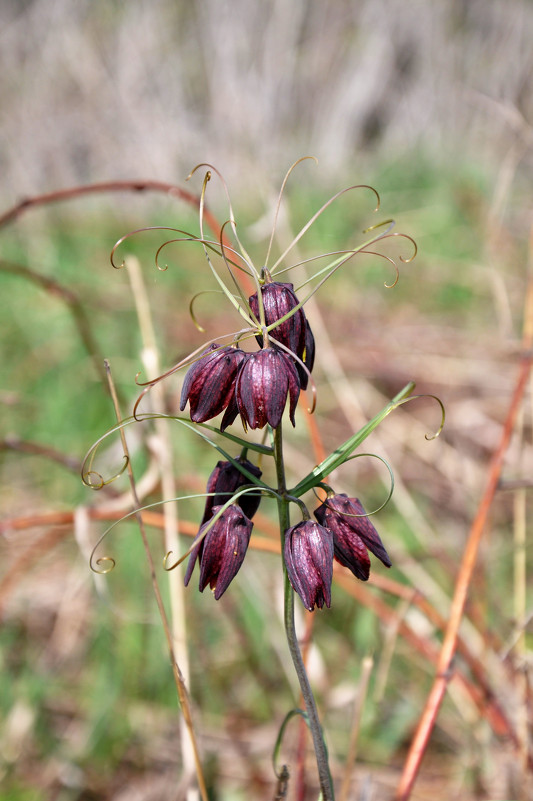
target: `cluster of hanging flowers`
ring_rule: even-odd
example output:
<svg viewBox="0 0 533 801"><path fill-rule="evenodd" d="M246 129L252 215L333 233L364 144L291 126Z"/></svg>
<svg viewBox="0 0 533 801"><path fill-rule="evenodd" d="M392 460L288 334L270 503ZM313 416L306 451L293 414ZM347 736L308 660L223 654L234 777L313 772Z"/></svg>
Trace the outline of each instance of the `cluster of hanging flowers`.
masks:
<svg viewBox="0 0 533 801"><path fill-rule="evenodd" d="M309 375L314 366L315 342L311 328L297 298L292 284L270 281L261 288L265 327L278 323L268 346L262 335L257 337L261 349L255 353L246 353L237 347L224 347L214 342L188 370L182 389L180 409L184 410L188 400L192 422L203 423L224 412L220 427L222 432L240 415L244 428L260 429L269 424L273 429L279 427L288 398L290 421L295 425L294 414L300 390L307 388ZM332 494L315 512L316 522L306 519L285 531L284 561L291 584L308 610L330 606L334 559L349 568L358 579L368 580L370 568L369 550L390 568L391 562L380 538L358 499ZM253 527L252 518L257 510L261 497L258 491L241 495L238 501L224 508L224 501L246 485L245 471L259 479L262 472L245 458L235 462L218 462L207 484L208 497L198 536L201 542L193 548L185 576L185 585L189 583L196 561L200 564L199 590L210 585L218 601L242 565ZM248 298L251 311L259 318L258 292Z"/></svg>
<svg viewBox="0 0 533 801"><path fill-rule="evenodd" d="M331 589L334 559L346 567L360 580L368 581L370 569L369 551L380 559L385 566L390 567L391 561L375 528L368 518L359 500L345 495L332 493L314 512L317 522L307 519L289 528L285 533L284 559L290 583L309 611L331 605ZM260 494L256 492L242 495L238 501L224 508L224 501L245 484L246 480L241 472L241 466L260 479L261 471L247 460L241 460L238 467L229 462L218 462L207 484L208 497L198 536L201 542L193 548L185 576L185 585L189 584L197 560L200 565L199 590L203 591L208 584L218 601L241 567L249 543L253 525L252 519L259 506Z"/></svg>
<svg viewBox="0 0 533 801"><path fill-rule="evenodd" d="M156 383L184 366L188 367L181 390L180 411L189 406L190 421L203 425L222 414L219 430L222 437L229 437L225 430L239 418L245 431L267 428L277 432L286 408L293 427L300 391L315 388L311 375L315 359L315 340L303 307L309 298L340 267L360 252L380 256L372 247L376 242L398 234L390 233L394 223L391 219L365 230L374 232L368 241L355 249L329 252L330 263L317 272L317 285L301 300L292 283L280 281L276 275L298 265L283 266L288 253L317 218L342 194L360 187L350 186L330 198L303 228L271 268L267 269L283 190L295 163L288 172L282 185L264 267L257 271L238 237L229 197L230 219L223 225L218 242L204 236L204 194L212 170L223 180L211 165L205 177L200 202L200 237L175 229L181 235L159 247L155 261L165 245L178 241L196 241L202 244L208 264L219 286L246 323L246 327L224 338L210 341L166 373L146 383L132 413L135 419L142 396ZM349 569L358 579L368 580L370 567L369 551L388 567L392 564L381 540L358 499L336 493L321 481L329 472L319 466L299 484L296 499L284 490L284 500L299 503L303 519L282 533L284 563L290 583L308 610L330 606L334 559ZM242 447L240 456L219 461L208 479L204 514L190 553L184 581L187 586L198 562L200 591L210 585L216 600L222 596L242 565L250 539L254 517L262 497L268 494L280 500L280 490L262 483L262 470L248 459L247 441L240 440ZM327 490L327 497L314 512L315 522L298 496L317 486ZM240 270L255 284L256 292L245 294L237 278ZM212 264L212 252L221 257L227 270L225 281ZM333 469L348 458L353 446L341 450ZM224 236L225 225L229 225L237 245L233 248ZM259 350L244 350L242 345L255 339ZM394 266L397 282L398 272L395 262L387 256L381 256ZM112 256L124 237L113 248ZM313 262L312 258L298 264Z"/></svg>
<svg viewBox="0 0 533 801"><path fill-rule="evenodd" d="M192 422L202 423L224 412L220 428L222 432L240 415L244 428L261 429L267 424L274 428L279 427L288 397L290 401L290 421L295 425L294 415L300 391L307 388L309 375L314 363L314 339L303 309L299 305L292 283L270 282L261 287L262 304L266 327L276 324L281 318L292 312L292 316L277 326L267 345L262 334L257 336L261 349L256 352L248 353L236 347L213 343L190 368L186 375L182 390L180 410L184 410L188 400ZM258 292L247 299L252 313L259 317Z"/></svg>

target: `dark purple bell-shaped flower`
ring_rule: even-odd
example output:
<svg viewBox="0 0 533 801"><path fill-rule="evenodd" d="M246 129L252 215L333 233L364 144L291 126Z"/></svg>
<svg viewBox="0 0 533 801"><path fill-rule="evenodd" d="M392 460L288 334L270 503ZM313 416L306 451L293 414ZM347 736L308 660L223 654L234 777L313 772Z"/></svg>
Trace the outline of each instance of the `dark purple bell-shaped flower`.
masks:
<svg viewBox="0 0 533 801"><path fill-rule="evenodd" d="M310 373L313 367L315 350L314 338L303 308L299 308L291 317L272 329L271 334L274 340L284 345L303 361ZM294 291L293 284L273 281L264 285L261 289L266 325L271 325L283 317L298 305L299 301ZM295 362L299 375L301 388L306 390L308 382L308 374L299 363ZM250 306L256 317L260 317L258 297L257 291L249 299ZM263 336L259 335L256 338L261 347L263 343Z"/></svg>
<svg viewBox="0 0 533 801"><path fill-rule="evenodd" d="M214 596L217 601L226 590L238 571L244 559L249 542L253 525L239 506L232 504L224 510L199 544L191 553L185 577L185 585L188 585L197 559L200 558L200 571L199 588L202 592L208 584L214 591ZM216 506L211 510L214 517L219 511L221 506ZM200 535L210 522L206 522L199 531Z"/></svg>
<svg viewBox="0 0 533 801"><path fill-rule="evenodd" d="M308 610L312 611L315 605L321 609L325 603L328 608L331 603L331 586L333 570L333 539L331 531L323 526L310 520L306 520L288 529L285 534L284 558L287 571L292 587L298 594Z"/></svg>
<svg viewBox="0 0 533 801"><path fill-rule="evenodd" d="M261 288L261 292L265 316L265 322L268 327L283 317L297 306L299 302L294 292L293 283L275 282L265 283ZM278 325L271 331L273 338L284 345L301 358L305 345L305 328L306 320L304 312L301 308L288 319ZM260 319L258 296L257 291L249 299L250 306L257 319ZM259 344L262 345L262 337L258 337Z"/></svg>
<svg viewBox="0 0 533 801"><path fill-rule="evenodd" d="M267 347L255 353L248 354L238 373L235 390L236 403L244 426L254 429L263 428L267 423L275 429L280 424L288 395L290 400L289 420L295 425L294 415L299 396L300 384L297 371L291 358L276 347Z"/></svg>
<svg viewBox="0 0 533 801"><path fill-rule="evenodd" d="M229 346L224 346L214 343L207 349L197 361L192 364L186 374L182 390L180 408L183 412L188 399L190 406L190 415L193 422L202 423L214 417L227 408L234 396L235 382L239 368L246 355L242 350Z"/></svg>
<svg viewBox="0 0 533 801"><path fill-rule="evenodd" d="M218 461L207 482L206 492L215 494L207 496L203 517L200 525L203 526L213 515L213 507L222 505L238 490L243 486L252 482L231 462L227 461ZM236 501L248 519L252 519L258 508L262 495L257 491L243 494ZM235 460L251 474L258 479L263 475L261 470L246 459Z"/></svg>
<svg viewBox="0 0 533 801"><path fill-rule="evenodd" d="M337 494L327 498L314 513L320 524L327 527L332 532L334 547L334 556L341 564L349 568L356 577L362 580L368 580L370 569L370 560L368 556L367 549L381 560L387 567L391 567L391 561L379 536L374 526L365 515L365 510L358 499L348 498L346 494Z"/></svg>

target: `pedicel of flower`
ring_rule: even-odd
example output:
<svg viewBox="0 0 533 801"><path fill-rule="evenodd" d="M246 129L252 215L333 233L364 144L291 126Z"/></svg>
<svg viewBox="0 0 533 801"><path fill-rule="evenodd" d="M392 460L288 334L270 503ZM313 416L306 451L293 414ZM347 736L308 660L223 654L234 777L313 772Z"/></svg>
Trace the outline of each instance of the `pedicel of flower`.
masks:
<svg viewBox="0 0 533 801"><path fill-rule="evenodd" d="M334 551L332 534L329 529L311 520L305 520L300 523L288 529L285 534L284 559L289 579L293 588L298 594L307 609L311 612L315 606L322 608L324 604L329 608L331 603L331 587L333 571L333 559Z"/></svg>
<svg viewBox="0 0 533 801"><path fill-rule="evenodd" d="M238 505L232 504L223 511L199 544L191 553L184 581L187 586L191 577L197 558L200 558L200 569L199 588L202 592L208 584L214 591L214 596L217 601L225 591L239 570L244 559L249 542L253 525ZM216 506L212 508L213 517L221 510L222 506ZM209 522L200 528L200 536Z"/></svg>
<svg viewBox="0 0 533 801"><path fill-rule="evenodd" d="M346 566L359 578L363 580L368 579L370 565L366 549L379 558L385 566L390 567L392 563L377 531L366 515L364 508L358 499L350 498L345 494L337 494L330 497L314 512L318 522L332 530L335 552L335 558L342 564Z"/></svg>
<svg viewBox="0 0 533 801"><path fill-rule="evenodd" d="M288 395L290 400L289 417L294 427L295 421L294 415L299 396L300 384L297 371L291 358L276 347L267 347L255 353L248 354L238 373L235 390L236 403L244 426L253 429L263 428L267 423L273 428L277 428L280 424Z"/></svg>
<svg viewBox="0 0 533 801"><path fill-rule="evenodd" d="M190 415L193 422L202 423L216 416L228 407L234 395L236 377L240 366L246 355L241 349L228 346L224 346L214 343L207 349L197 361L193 363L187 372L182 389L180 408L183 412L188 400L190 407Z"/></svg>

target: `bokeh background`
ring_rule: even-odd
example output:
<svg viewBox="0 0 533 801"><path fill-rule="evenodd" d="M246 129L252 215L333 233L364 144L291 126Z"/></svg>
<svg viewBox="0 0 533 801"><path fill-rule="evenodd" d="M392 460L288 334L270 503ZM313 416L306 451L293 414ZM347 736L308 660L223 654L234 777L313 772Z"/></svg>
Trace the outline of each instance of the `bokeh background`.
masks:
<svg viewBox="0 0 533 801"><path fill-rule="evenodd" d="M533 8L528 0L470 0L426 3L413 0L145 1L4 0L0 5L0 212L41 194L94 182L156 180L200 192L202 172L185 185L187 173L199 162L212 162L226 178L241 237L260 266L265 255L279 186L290 163L307 154L319 159L300 164L288 183L275 246L281 249L331 194L353 183L373 184L381 195L382 209L376 217L369 192L348 194L324 214L297 246L301 258L363 242L362 229L390 216L418 243L419 254L389 290L394 273L384 260L361 257L333 278L307 309L318 343L316 420L326 449L332 449L375 414L409 380L443 400L448 414L444 431L434 443L423 438L439 425L439 407L422 400L389 416L364 448L388 460L397 478L393 499L375 520L395 564L389 572L376 563L368 587L340 573L331 610L316 616L309 666L324 720L336 781L341 783L353 721L361 709L356 766L351 773L350 798L391 799L431 682L462 552L486 483L489 460L500 439L524 350L532 346L531 264L533 143ZM87 567L91 548L112 520L131 508L125 478L94 494L80 482L80 463L89 446L114 424L114 413L102 377L102 359L110 359L125 414L130 413L148 339L135 311L140 298L149 301L161 371L212 336L235 328L235 320L208 294L196 306L209 334L199 334L187 315L190 298L214 286L200 249L191 244L168 247L169 270L159 273L153 263L162 232L134 236L120 252L138 257L143 286L109 264L109 251L122 234L151 224L199 230L195 208L167 194L123 191L22 210L0 228L0 350L1 660L0 797L3 801L185 798L190 764L138 529L128 522L114 529L103 548L118 561L112 575L96 576ZM531 743L531 396L528 388L486 529L471 590L453 679L412 798L528 799L527 761ZM191 584L183 598L192 703L212 799L274 798L275 784L269 760L280 722L298 700L283 640L279 559L273 552L275 509L266 505L255 527L259 537L228 594L218 603ZM144 503L201 490L215 460L212 451L181 431L137 427L129 436ZM389 476L381 463L368 457L339 470L335 486L376 509L386 496ZM303 411L286 447L294 482L317 462ZM152 520L149 534L163 591L170 605L160 518ZM111 476L121 463L119 441L107 440L98 458L101 472ZM212 180L207 201L221 223L230 215L222 185ZM190 536L201 513L201 500L180 504L181 529ZM167 383L159 402L176 412L180 376ZM297 724L287 737L284 760L297 764ZM410 256L409 242L399 242L385 254ZM313 797L313 761L309 763L309 797Z"/></svg>

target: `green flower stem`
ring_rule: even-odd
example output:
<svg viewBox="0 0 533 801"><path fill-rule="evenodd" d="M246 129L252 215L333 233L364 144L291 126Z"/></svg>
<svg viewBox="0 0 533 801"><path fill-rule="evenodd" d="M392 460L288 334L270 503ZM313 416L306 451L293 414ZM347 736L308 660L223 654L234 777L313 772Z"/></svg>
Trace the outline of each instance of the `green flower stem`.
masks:
<svg viewBox="0 0 533 801"><path fill-rule="evenodd" d="M282 427L281 423L274 431L274 455L276 467L278 490L278 511L280 527L282 558L284 577L284 622L289 649L306 707L308 723L312 735L323 801L334 801L334 790L330 772L327 752L314 696L309 681L298 643L295 627L294 612L294 592L290 583L283 557L285 533L290 526L289 505L287 494L283 455Z"/></svg>

